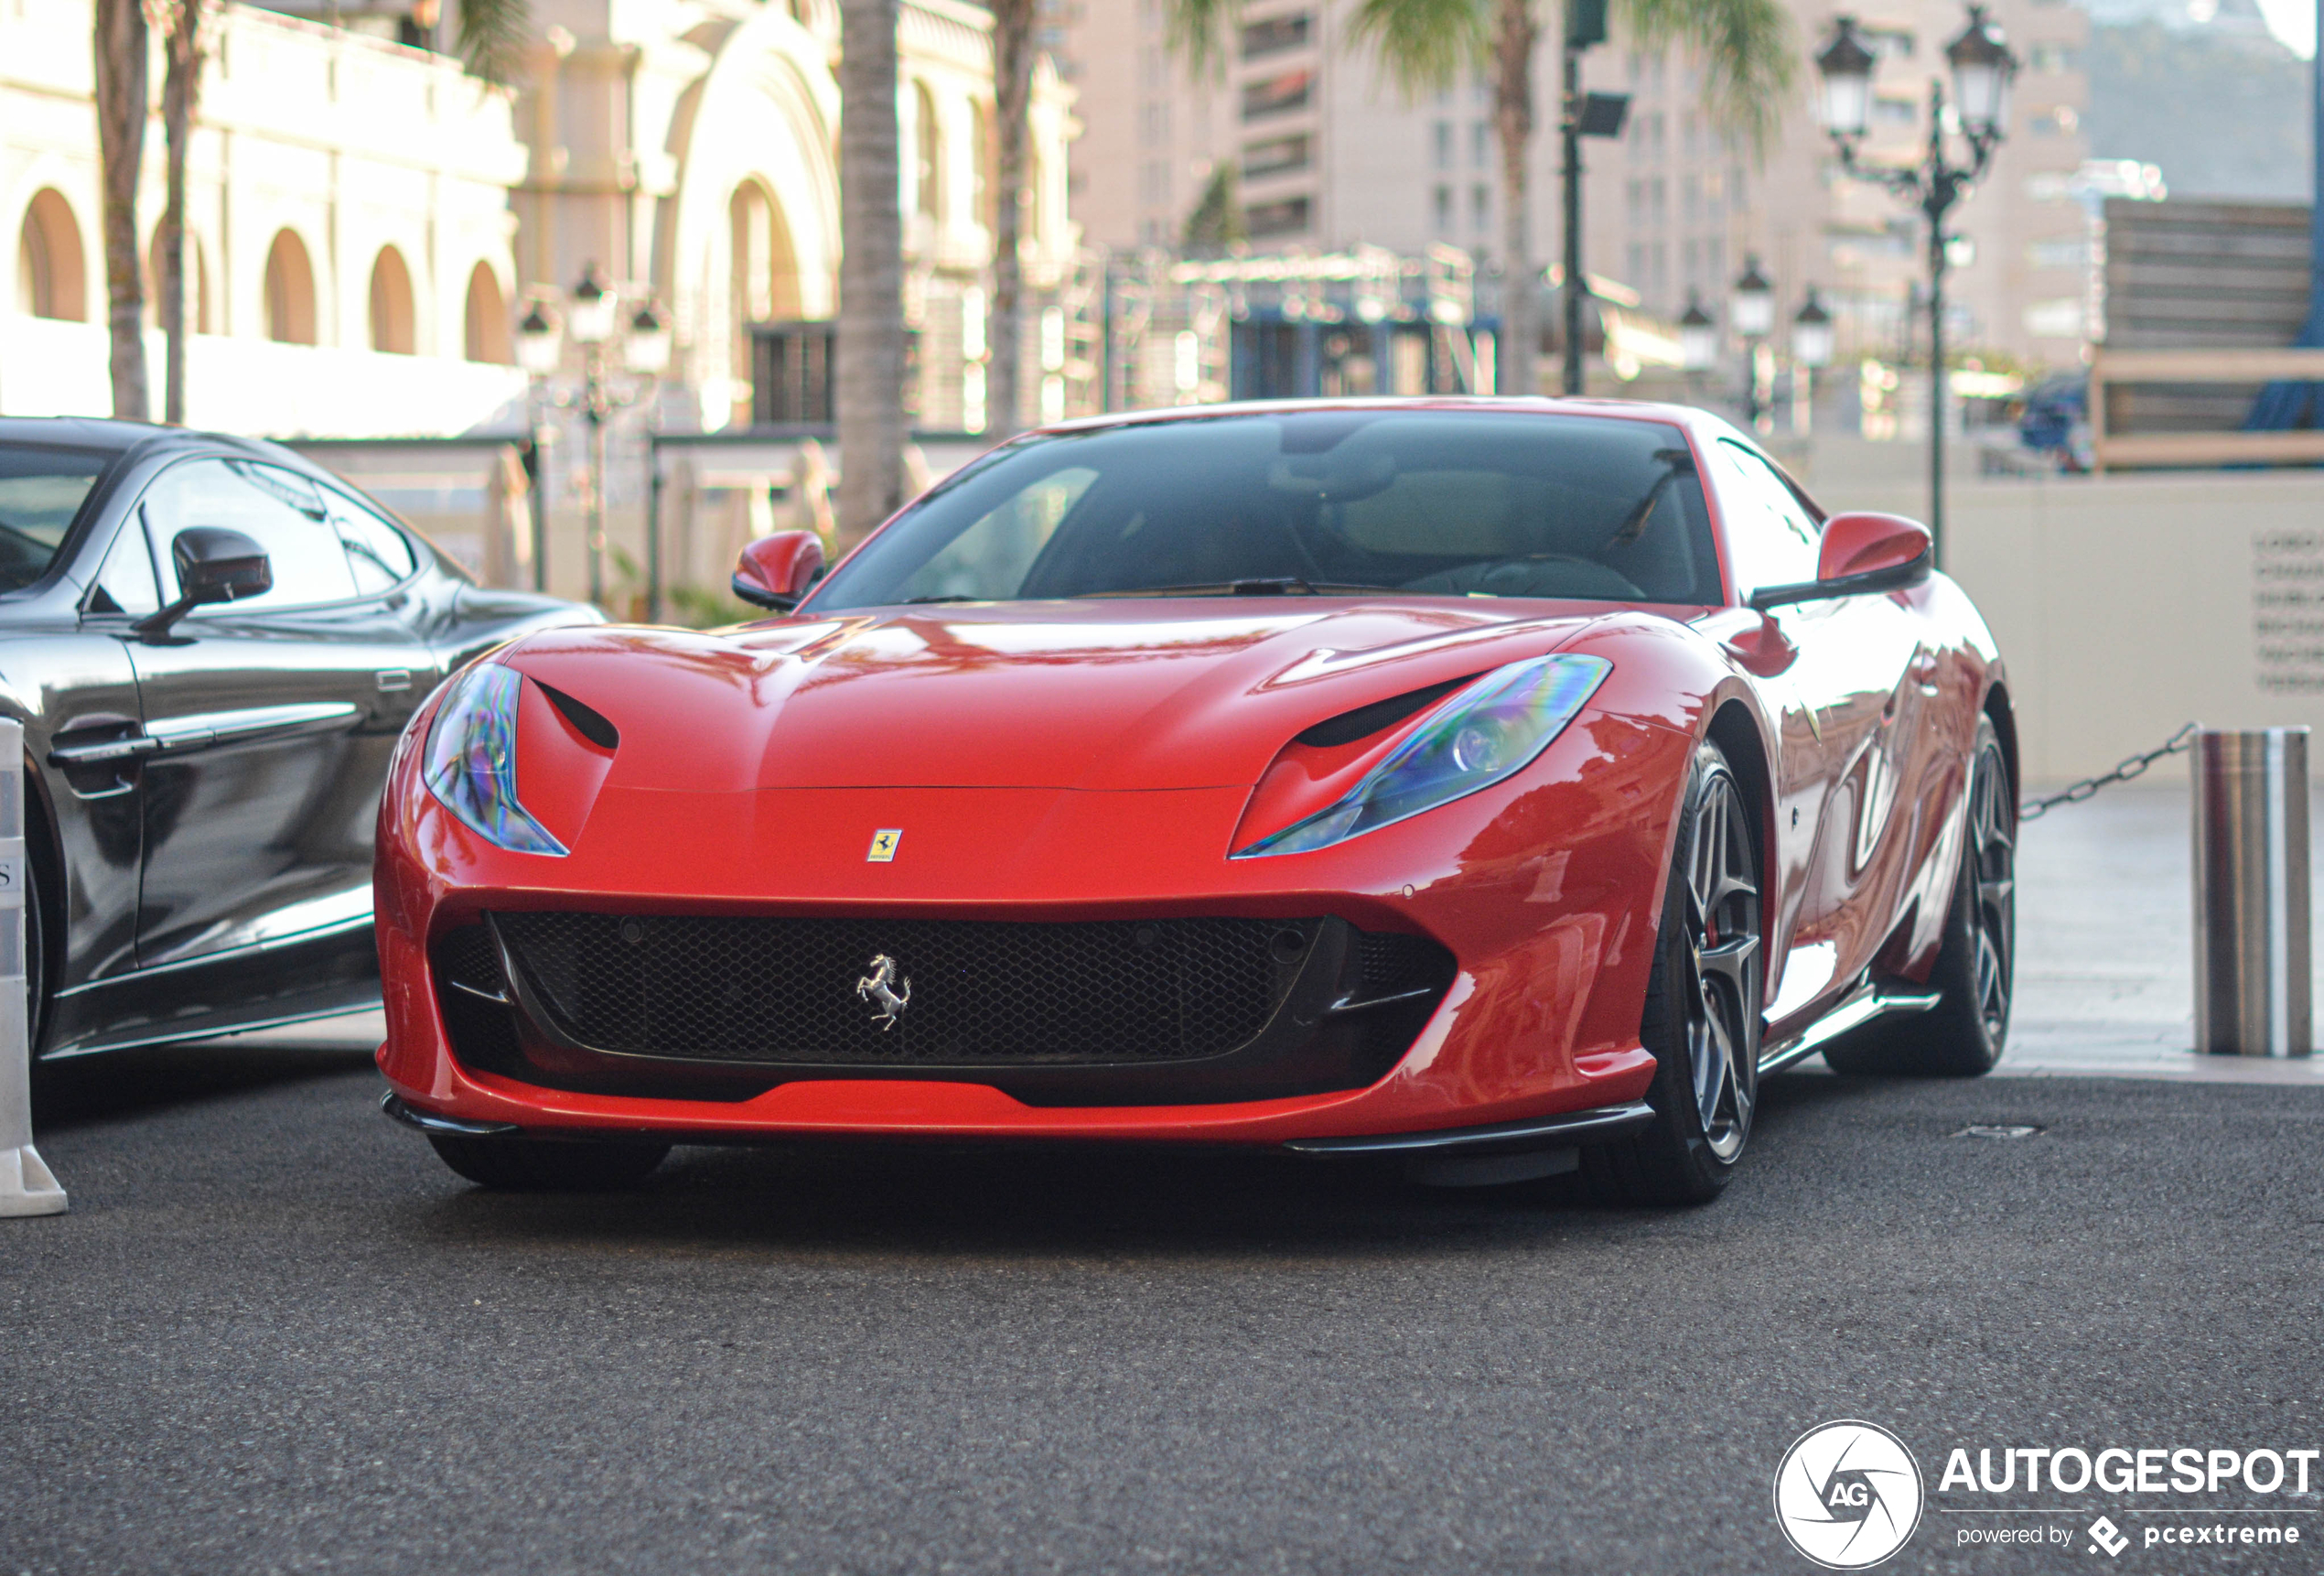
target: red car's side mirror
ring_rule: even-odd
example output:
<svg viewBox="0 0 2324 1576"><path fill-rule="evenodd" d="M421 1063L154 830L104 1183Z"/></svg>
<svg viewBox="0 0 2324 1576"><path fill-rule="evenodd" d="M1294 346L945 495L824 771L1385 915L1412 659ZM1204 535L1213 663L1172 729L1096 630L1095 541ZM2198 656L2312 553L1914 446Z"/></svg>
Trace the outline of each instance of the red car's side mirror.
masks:
<svg viewBox="0 0 2324 1576"><path fill-rule="evenodd" d="M1926 527L1906 518L1878 513L1849 513L1832 515L1824 525L1816 581L1764 587L1751 594L1748 605L1760 610L1807 601L1902 588L1926 581L1933 567L1932 538Z"/></svg>
<svg viewBox="0 0 2324 1576"><path fill-rule="evenodd" d="M824 572L824 557L821 541L812 531L779 532L752 541L742 549L732 582L733 594L748 603L784 612L795 607Z"/></svg>

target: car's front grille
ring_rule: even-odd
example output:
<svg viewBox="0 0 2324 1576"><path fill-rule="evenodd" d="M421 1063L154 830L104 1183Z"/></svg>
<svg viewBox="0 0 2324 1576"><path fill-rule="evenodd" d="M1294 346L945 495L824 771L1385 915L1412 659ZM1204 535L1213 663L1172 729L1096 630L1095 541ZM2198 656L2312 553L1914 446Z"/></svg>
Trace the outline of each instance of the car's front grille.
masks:
<svg viewBox="0 0 2324 1576"><path fill-rule="evenodd" d="M1221 1055L1257 1036L1296 979L1319 923L1226 918L1053 923L642 915L535 911L498 914L494 921L527 985L563 1032L587 1047L616 1053L728 1063L995 1065L1153 1063ZM883 989L904 1003L891 1018L884 1012Z"/></svg>
<svg viewBox="0 0 2324 1576"><path fill-rule="evenodd" d="M1342 921L1211 918L1063 923L606 914L550 911L502 913L440 934L430 950L443 1019L456 1057L473 1069L550 1087L629 1096L741 1101L795 1078L926 1078L981 1081L1037 1106L1201 1103L1364 1087L1400 1060L1455 977L1452 954L1425 936L1358 931ZM889 1021L875 977L903 1003ZM518 978L505 977L503 946Z"/></svg>

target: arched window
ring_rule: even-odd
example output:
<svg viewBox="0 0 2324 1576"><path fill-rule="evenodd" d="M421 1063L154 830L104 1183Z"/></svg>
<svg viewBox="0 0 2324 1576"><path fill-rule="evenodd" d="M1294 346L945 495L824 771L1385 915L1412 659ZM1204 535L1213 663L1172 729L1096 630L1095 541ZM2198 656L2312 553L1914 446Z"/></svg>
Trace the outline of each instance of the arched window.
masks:
<svg viewBox="0 0 2324 1576"><path fill-rule="evenodd" d="M415 350L414 293L408 269L396 247L383 246L374 261L370 280L370 340L373 351L409 355Z"/></svg>
<svg viewBox="0 0 2324 1576"><path fill-rule="evenodd" d="M942 217L941 142L933 97L925 85L914 84L914 211L940 222Z"/></svg>
<svg viewBox="0 0 2324 1576"><path fill-rule="evenodd" d="M17 264L17 310L27 315L73 321L87 320L86 264L77 222L66 200L54 189L42 189L28 205L20 232Z"/></svg>
<svg viewBox="0 0 2324 1576"><path fill-rule="evenodd" d="M267 339L277 342L311 345L317 342L314 275L306 246L293 232L285 229L274 237L267 255L264 273L264 327Z"/></svg>
<svg viewBox="0 0 2324 1576"><path fill-rule="evenodd" d="M188 232L184 239L183 262L185 272L185 322L189 332L215 333L206 258L197 236ZM146 320L151 327L160 328L163 270L162 240L158 225L148 248L146 284Z"/></svg>
<svg viewBox="0 0 2324 1576"><path fill-rule="evenodd" d="M729 203L729 254L727 333L730 346L729 372L737 389L748 390L753 376L751 324L797 320L803 310L799 271L787 224L768 184L750 178L736 188ZM735 420L746 422L750 418L747 394L737 401Z"/></svg>
<svg viewBox="0 0 2324 1576"><path fill-rule="evenodd" d="M489 264L478 263L471 274L467 291L465 312L465 354L468 361L506 365L511 362L511 328L506 302L497 277Z"/></svg>

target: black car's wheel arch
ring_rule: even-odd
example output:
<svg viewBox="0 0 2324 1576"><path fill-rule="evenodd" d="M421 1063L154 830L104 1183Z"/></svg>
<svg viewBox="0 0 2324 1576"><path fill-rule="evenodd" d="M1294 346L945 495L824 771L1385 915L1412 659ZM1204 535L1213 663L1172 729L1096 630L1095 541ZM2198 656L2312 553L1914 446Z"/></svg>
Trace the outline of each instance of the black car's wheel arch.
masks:
<svg viewBox="0 0 2324 1576"><path fill-rule="evenodd" d="M38 912L36 920L40 955L37 960L27 956L29 984L46 994L59 978L65 955L66 930L66 878L57 815L46 778L28 750L21 765L25 787L24 830L27 856L33 865L33 891ZM28 1052L37 1058L47 1020L44 1000L37 998L28 1002Z"/></svg>

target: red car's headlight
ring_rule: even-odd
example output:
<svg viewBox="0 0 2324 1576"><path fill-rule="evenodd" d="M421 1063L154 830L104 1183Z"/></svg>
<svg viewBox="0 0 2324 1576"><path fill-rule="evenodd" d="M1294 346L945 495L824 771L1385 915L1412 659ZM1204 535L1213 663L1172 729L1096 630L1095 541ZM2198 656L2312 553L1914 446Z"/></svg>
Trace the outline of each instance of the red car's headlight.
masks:
<svg viewBox="0 0 2324 1576"><path fill-rule="evenodd" d="M1240 858L1313 851L1409 817L1500 783L1533 762L1580 710L1611 669L1608 659L1588 655L1555 654L1504 665L1438 702L1401 742L1332 804L1237 851L1232 857Z"/></svg>
<svg viewBox="0 0 2324 1576"><path fill-rule="evenodd" d="M453 680L435 716L425 745L423 778L431 793L465 825L493 845L510 851L564 857L569 850L521 804L516 791L517 720L523 683L522 675L497 663L482 661Z"/></svg>

